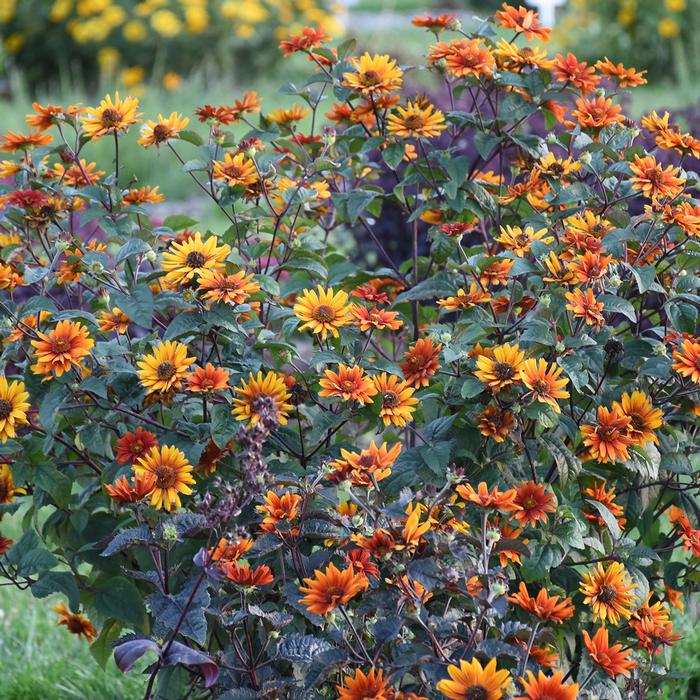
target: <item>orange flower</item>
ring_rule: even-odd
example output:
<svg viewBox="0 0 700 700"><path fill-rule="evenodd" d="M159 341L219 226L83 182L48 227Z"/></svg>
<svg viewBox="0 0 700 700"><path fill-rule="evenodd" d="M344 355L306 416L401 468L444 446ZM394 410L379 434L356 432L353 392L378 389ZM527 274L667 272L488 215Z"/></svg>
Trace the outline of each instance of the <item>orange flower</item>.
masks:
<svg viewBox="0 0 700 700"><path fill-rule="evenodd" d="M245 271L241 270L233 274L227 275L216 269L205 269L199 274L198 283L198 290L205 292L201 297L211 303L220 302L235 305L245 304L252 293L260 291L259 283L253 280L253 273L246 275Z"/></svg>
<svg viewBox="0 0 700 700"><path fill-rule="evenodd" d="M262 531L275 532L276 528L275 526L282 521L291 521L296 518L301 500L301 495L285 492L281 496L270 490L264 498L264 505L260 505L256 506L256 510L261 513L266 514L260 527Z"/></svg>
<svg viewBox="0 0 700 700"><path fill-rule="evenodd" d="M497 670L496 659L491 659L484 668L477 659L474 658L468 662L462 658L459 662L459 666L449 665L447 669L450 678L440 680L437 684L437 690L451 700L472 700L472 698L482 700L501 700L504 692L512 683L511 674L506 670Z"/></svg>
<svg viewBox="0 0 700 700"><path fill-rule="evenodd" d="M491 77L495 68L495 60L490 50L480 38L464 39L454 40L449 44L442 42L430 47L428 58L429 62L445 61L448 72L457 77L480 76Z"/></svg>
<svg viewBox="0 0 700 700"><path fill-rule="evenodd" d="M369 577L378 578L380 572L378 568L371 560L371 556L369 552L361 549L351 549L347 555L347 562L359 573L363 573Z"/></svg>
<svg viewBox="0 0 700 700"><path fill-rule="evenodd" d="M316 570L313 577L304 579L305 586L300 586L299 591L307 594L298 601L311 612L318 615L326 615L339 606L345 605L354 597L368 588L368 578L363 573L356 573L352 566L340 571L331 562L324 571Z"/></svg>
<svg viewBox="0 0 700 700"><path fill-rule="evenodd" d="M497 551L499 558L500 564L503 568L510 562L517 564L521 564L521 552L507 543L506 540L517 540L523 532L522 528L513 528L507 521L501 522L497 515L488 526L496 530L500 533L500 538L497 544ZM524 539L522 544L526 544L528 540Z"/></svg>
<svg viewBox="0 0 700 700"><path fill-rule="evenodd" d="M394 375L388 375L385 371L380 374L373 377L375 387L380 395L382 403L379 415L386 427L391 424L402 427L412 420L412 417L419 399L413 397L414 389L406 382Z"/></svg>
<svg viewBox="0 0 700 700"><path fill-rule="evenodd" d="M507 285L511 269L515 261L511 259L498 260L490 264L480 272L479 281L483 286L488 286Z"/></svg>
<svg viewBox="0 0 700 700"><path fill-rule="evenodd" d="M205 368L195 366L192 374L187 376L188 385L187 388L189 392L209 392L221 390L229 388L228 380L230 374L224 369L208 363Z"/></svg>
<svg viewBox="0 0 700 700"><path fill-rule="evenodd" d="M579 685L577 683L573 684L565 684L563 681L563 676L562 672L558 672L552 676L547 677L539 670L536 678L531 671L527 671L527 676L520 679L526 694L515 698L515 700L575 700L578 696Z"/></svg>
<svg viewBox="0 0 700 700"><path fill-rule="evenodd" d="M518 226L500 226L500 236L495 237L495 240L502 244L507 249L514 253L520 258L530 251L533 242L538 241L545 243L550 243L555 239L551 236L547 236L547 229L543 228L536 231L533 226L526 226L524 230Z"/></svg>
<svg viewBox="0 0 700 700"><path fill-rule="evenodd" d="M138 426L134 432L127 432L122 437L117 440L115 457L119 463L132 463L136 461L146 452L152 447L156 446L158 442L155 434Z"/></svg>
<svg viewBox="0 0 700 700"><path fill-rule="evenodd" d="M400 551L405 549L414 550L420 545L424 534L428 532L431 528L431 524L430 519L422 523L420 521L422 511L420 506L409 503L406 510L408 517L405 521L401 537L401 544L397 545L396 549Z"/></svg>
<svg viewBox="0 0 700 700"><path fill-rule="evenodd" d="M483 508L500 510L501 511L516 511L521 507L515 504L516 492L513 488L506 491L499 491L498 487L494 486L490 492L485 482L480 482L475 490L471 484L461 484L456 487L457 493L466 501Z"/></svg>
<svg viewBox="0 0 700 700"><path fill-rule="evenodd" d="M147 473L140 475L133 475L131 485L126 477L117 478L112 485L106 485L105 487L110 497L118 503L133 503L141 500L147 497L154 490L156 478L154 474Z"/></svg>
<svg viewBox="0 0 700 700"><path fill-rule="evenodd" d="M631 422L630 416L624 415L618 407L614 406L610 409L600 405L597 410L597 419L595 423L582 425L580 429L584 443L589 449L591 457L603 463L612 463L619 460L623 461L629 459L628 447L634 443L628 433L628 429Z"/></svg>
<svg viewBox="0 0 700 700"><path fill-rule="evenodd" d="M36 364L32 365L32 371L36 374L49 375L53 373L59 378L73 366L81 369L80 360L88 355L95 342L89 337L86 327L79 323L63 320L58 322L54 329L48 333L37 332L38 340L32 340L31 343L35 349Z"/></svg>
<svg viewBox="0 0 700 700"><path fill-rule="evenodd" d="M554 74L557 80L572 86L578 90L584 95L589 92L595 89L600 80L599 76L595 75L595 68L589 65L585 62L580 62L572 53L568 53L566 57L561 54L557 54L555 58Z"/></svg>
<svg viewBox="0 0 700 700"><path fill-rule="evenodd" d="M636 390L630 394L626 392L621 396L621 402L613 402L613 406L617 408L619 412L629 417L630 421L627 430L628 435L632 438L633 444L642 446L649 442L658 443L658 439L653 431L662 426L663 422L663 412L659 409L654 408L650 397L643 392Z"/></svg>
<svg viewBox="0 0 700 700"><path fill-rule="evenodd" d="M523 366L525 353L519 349L519 344L506 344L493 348L493 357L481 356L477 358L477 370L474 375L481 381L486 384L496 393L505 388L520 381L521 377L520 371Z"/></svg>
<svg viewBox="0 0 700 700"><path fill-rule="evenodd" d="M391 92L400 88L403 82L403 72L395 60L390 59L389 55L377 55L371 56L367 51L359 58L353 57L349 59L355 72L344 72L343 77L343 85L367 96Z"/></svg>
<svg viewBox="0 0 700 700"><path fill-rule="evenodd" d="M65 109L61 106L50 104L43 106L36 102L32 102L32 106L34 110L34 114L26 114L26 124L31 127L35 127L42 131L49 129L52 126L65 120L65 116L74 117L80 114L83 110L79 104L69 106Z"/></svg>
<svg viewBox="0 0 700 700"><path fill-rule="evenodd" d="M28 150L34 147L48 145L53 141L53 137L49 134L38 131L29 130L31 131L26 135L20 132L15 133L10 131L3 135L0 144L0 150L6 152L15 152L21 150Z"/></svg>
<svg viewBox="0 0 700 700"><path fill-rule="evenodd" d="M378 447L373 439L368 448L357 452L351 452L341 448L342 460L337 460L329 465L334 471L329 474L329 480L336 484L350 477L355 485L369 486L374 481L380 481L390 475L392 466L401 452L401 443L397 443L389 449L385 441Z"/></svg>
<svg viewBox="0 0 700 700"><path fill-rule="evenodd" d="M514 425L513 414L507 410L503 410L496 406L490 405L478 416L480 433L485 436L493 438L495 442L502 443L511 430Z"/></svg>
<svg viewBox="0 0 700 700"><path fill-rule="evenodd" d="M651 593L649 593L645 601L631 616L629 620L629 625L639 636L643 636L641 633L643 621L651 620L657 626L663 625L669 622L670 616L670 610L661 600L651 605Z"/></svg>
<svg viewBox="0 0 700 700"><path fill-rule="evenodd" d="M284 376L271 370L264 376L260 370L255 377L250 372L248 381L242 379L240 385L236 386L234 390L238 396L233 399L233 405L232 414L240 421L247 421L252 426L257 424L261 418L261 410L269 410L275 414L278 422L282 425L286 425L288 421L288 413L292 410L292 406L289 402L291 395L284 380ZM265 403L265 399L269 399L269 408Z"/></svg>
<svg viewBox="0 0 700 700"><path fill-rule="evenodd" d="M584 319L586 324L594 326L596 328L602 328L605 324L605 320L602 314L604 306L603 302L598 302L590 287L584 293L581 289L577 288L572 292L567 292L565 296L569 303L566 305L566 309L572 312L574 317Z"/></svg>
<svg viewBox="0 0 700 700"><path fill-rule="evenodd" d="M452 312L461 309L472 308L478 304L485 303L491 300L491 295L480 287L472 282L468 293L463 288L459 288L456 296L437 300L437 304L446 310Z"/></svg>
<svg viewBox="0 0 700 700"><path fill-rule="evenodd" d="M612 260L612 257L603 255L599 252L587 251L582 255L578 255L569 263L568 268L577 282L584 284L591 284L600 280L604 277Z"/></svg>
<svg viewBox="0 0 700 700"><path fill-rule="evenodd" d="M429 601L433 596L432 592L428 591L420 582L405 575L393 581L396 586L401 592L400 603L407 602L413 610L418 605L423 605ZM392 579L384 579L388 583L392 583Z"/></svg>
<svg viewBox="0 0 700 700"><path fill-rule="evenodd" d="M416 343L407 350L400 365L404 375L406 382L417 388L428 386L430 378L436 374L440 367L438 360L439 354L442 348L442 344L434 345L430 338L416 340Z"/></svg>
<svg viewBox="0 0 700 700"><path fill-rule="evenodd" d="M591 638L586 630L583 631L583 642L592 658L612 679L619 675L628 676L630 675L629 669L634 668L637 664L629 658L630 650L622 651L622 644L613 644L611 647L608 638L608 630L604 627L600 627L596 633Z"/></svg>
<svg viewBox="0 0 700 700"><path fill-rule="evenodd" d="M322 388L318 396L331 397L337 396L346 401L354 400L364 405L373 402L371 397L377 394L377 389L371 377L366 375L363 368L359 366L349 367L340 363L337 372L325 370L325 378L320 379L319 383Z"/></svg>
<svg viewBox="0 0 700 700"><path fill-rule="evenodd" d="M532 614L542 620L562 624L564 620L573 617L575 609L571 602L571 597L560 601L560 595L550 596L544 587L541 589L535 598L531 597L524 582L520 582L518 592L508 597L508 601L516 604L524 610Z"/></svg>
<svg viewBox="0 0 700 700"><path fill-rule="evenodd" d="M694 382L700 384L700 343L694 339L684 339L679 349L674 350L673 355L674 362L672 368L683 376L688 378Z"/></svg>
<svg viewBox="0 0 700 700"><path fill-rule="evenodd" d="M514 513L514 517L519 521L521 525L535 525L539 521L546 523L548 519L547 513L551 513L556 512L557 504L556 496L552 493L548 493L545 484L536 484L532 480L528 482L523 481L516 490L515 504L521 508Z"/></svg>
<svg viewBox="0 0 700 700"><path fill-rule="evenodd" d="M336 685L337 694L337 700L388 700L395 697L393 689L384 678L382 669L377 670L373 666L365 676L361 669L357 669L354 675L346 675L343 679L343 685Z"/></svg>
<svg viewBox="0 0 700 700"><path fill-rule="evenodd" d="M96 108L86 108L82 117L83 129L84 133L90 136L93 142L108 134L116 135L120 132L126 132L130 126L136 123L141 115L137 112L139 104L138 99L128 96L123 99L120 98L119 92L115 92L114 101L111 96L107 95Z"/></svg>
<svg viewBox="0 0 700 700"><path fill-rule="evenodd" d="M366 551L376 557L382 557L395 549L396 543L389 533L382 528L378 528L373 533L371 537L367 537L363 535L357 534L352 535L352 541L356 543L361 549Z"/></svg>
<svg viewBox="0 0 700 700"><path fill-rule="evenodd" d="M58 625L65 625L69 632L78 636L79 638L83 637L90 645L98 635L97 631L88 618L84 615L71 613L67 608L64 602L61 602L52 608L58 615Z"/></svg>
<svg viewBox="0 0 700 700"><path fill-rule="evenodd" d="M287 57L297 52L307 52L311 49L318 48L325 42L331 39L330 35L326 34L322 26L320 24L317 28L311 27L304 27L300 34L292 34L288 39L280 41L279 46L280 50L283 51L283 56Z"/></svg>
<svg viewBox="0 0 700 700"><path fill-rule="evenodd" d="M102 332L115 332L119 334L123 334L127 332L131 320L122 310L117 307L113 307L111 311L105 310L99 313L98 322L99 327Z"/></svg>
<svg viewBox="0 0 700 700"><path fill-rule="evenodd" d="M350 313L354 319L354 325L364 332L371 330L386 330L384 329L396 330L400 328L403 324L402 320L398 318L398 312L393 312L384 310L377 307L368 308L358 304L351 304L349 308Z"/></svg>
<svg viewBox="0 0 700 700"><path fill-rule="evenodd" d="M622 63L614 64L607 56L602 60L598 60L595 65L601 75L615 80L621 88L634 87L641 85L646 84L647 80L642 76L648 72L645 70L638 72L633 68L625 68Z"/></svg>
<svg viewBox="0 0 700 700"><path fill-rule="evenodd" d="M413 26L425 28L437 33L442 30L447 29L454 23L457 18L456 14L443 14L434 17L427 14L423 16L415 16L411 22Z"/></svg>
<svg viewBox="0 0 700 700"><path fill-rule="evenodd" d="M254 543L252 539L244 538L232 541L225 538L221 538L215 548L209 549L209 557L211 561L220 562L222 563L236 561L253 547Z"/></svg>
<svg viewBox="0 0 700 700"><path fill-rule="evenodd" d="M599 483L595 481L593 487L586 488L583 492L588 497L605 505L618 522L621 528L625 528L626 520L623 516L624 512L624 508L620 505L614 502L615 496L615 487L606 490L606 482ZM600 527L606 527L605 521L597 511L589 512L588 510L584 512L584 517L590 522L596 523Z"/></svg>
<svg viewBox="0 0 700 700"><path fill-rule="evenodd" d="M624 121L624 117L620 113L621 109L620 105L613 104L612 100L603 96L599 96L596 98L581 98L576 100L576 104L577 108L572 112L572 117L574 117L582 128L600 129L607 126Z"/></svg>
<svg viewBox="0 0 700 700"><path fill-rule="evenodd" d="M254 162L242 153L234 153L226 152L223 161L213 161L213 177L218 180L224 180L229 187L247 187L254 184L258 181L258 176Z"/></svg>
<svg viewBox="0 0 700 700"><path fill-rule="evenodd" d="M528 41L536 38L546 42L548 41L551 29L542 26L536 11L528 9L522 6L514 7L504 2L502 6L503 10L498 10L495 14L495 20L502 28L514 30L518 34L523 33Z"/></svg>
<svg viewBox="0 0 700 700"><path fill-rule="evenodd" d="M524 361L520 370L520 378L523 383L531 392L534 399L550 405L556 413L562 412L556 399L566 399L571 394L563 389L569 382L568 378L559 379L564 369L555 365L549 366L544 358L538 360L528 359Z"/></svg>
<svg viewBox="0 0 700 700"><path fill-rule="evenodd" d="M624 565L619 562L613 562L606 568L599 562L592 570L584 574L580 589L584 596L583 602L592 606L594 619L599 620L604 624L608 621L613 625L617 625L621 618L628 619L631 614L631 605L634 597L629 593L634 590L635 586L626 571Z"/></svg>
<svg viewBox="0 0 700 700"><path fill-rule="evenodd" d="M670 622L660 624L650 618L646 618L634 629L640 641L639 647L645 649L649 652L658 654L664 646L671 646L682 637L681 635L673 632L673 624Z"/></svg>
<svg viewBox="0 0 700 700"><path fill-rule="evenodd" d="M671 606L677 608L682 614L685 609L685 605L683 601L683 596L682 592L675 590L667 584L664 586L667 599L667 601Z"/></svg>
<svg viewBox="0 0 700 700"><path fill-rule="evenodd" d="M220 567L222 572L228 580L242 587L257 587L267 585L274 581L273 575L269 567L265 565L261 565L252 570L248 563L240 564L235 560L230 562L223 562Z"/></svg>
<svg viewBox="0 0 700 700"><path fill-rule="evenodd" d="M680 172L680 168L670 165L665 168L657 162L654 156L647 156L641 157L637 155L632 163L630 163L630 168L634 176L631 180L634 190L639 190L647 197L653 200L662 199L673 199L682 193L685 183L685 179L677 176Z"/></svg>
<svg viewBox="0 0 700 700"><path fill-rule="evenodd" d="M137 205L148 203L158 203L165 200L165 195L158 191L159 187L158 186L152 187L147 185L142 187L130 189L122 198L122 205Z"/></svg>

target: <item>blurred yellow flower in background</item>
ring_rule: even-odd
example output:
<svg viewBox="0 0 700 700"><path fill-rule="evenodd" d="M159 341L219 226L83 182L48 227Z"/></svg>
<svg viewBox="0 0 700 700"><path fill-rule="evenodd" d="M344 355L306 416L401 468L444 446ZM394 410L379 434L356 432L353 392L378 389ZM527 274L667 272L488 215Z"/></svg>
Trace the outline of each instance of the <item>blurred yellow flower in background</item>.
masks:
<svg viewBox="0 0 700 700"><path fill-rule="evenodd" d="M660 36L668 39L677 37L680 33L680 27L678 23L675 19L668 17L661 19L658 24L658 31Z"/></svg>

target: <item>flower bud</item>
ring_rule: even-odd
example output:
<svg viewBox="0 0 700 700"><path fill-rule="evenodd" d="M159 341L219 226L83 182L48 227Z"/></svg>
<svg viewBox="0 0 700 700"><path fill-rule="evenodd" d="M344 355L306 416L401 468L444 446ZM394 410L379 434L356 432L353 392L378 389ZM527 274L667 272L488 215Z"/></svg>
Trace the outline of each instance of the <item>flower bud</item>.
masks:
<svg viewBox="0 0 700 700"><path fill-rule="evenodd" d="M172 524L168 523L163 526L162 531L162 538L163 542L167 545L172 546L177 543L178 539L178 529Z"/></svg>
<svg viewBox="0 0 700 700"><path fill-rule="evenodd" d="M609 285L615 288L619 287L622 281L620 276L618 274L614 274L609 277Z"/></svg>
<svg viewBox="0 0 700 700"><path fill-rule="evenodd" d="M196 294L194 290L190 289L185 289L183 292L183 299L188 303L192 303L196 301Z"/></svg>
<svg viewBox="0 0 700 700"><path fill-rule="evenodd" d="M590 152L586 151L579 155L579 161L584 165L589 165L592 161L592 156Z"/></svg>
<svg viewBox="0 0 700 700"><path fill-rule="evenodd" d="M654 348L653 350L653 354L658 356L665 357L669 354L666 347L662 343L658 343Z"/></svg>
<svg viewBox="0 0 700 700"><path fill-rule="evenodd" d="M448 332L444 332L440 334L440 342L445 343L443 344L448 344L451 342L452 338L452 334Z"/></svg>
<svg viewBox="0 0 700 700"><path fill-rule="evenodd" d="M500 581L495 581L497 582L492 583L490 587L490 591L495 597L499 597L505 595L508 591L508 587L504 583Z"/></svg>
<svg viewBox="0 0 700 700"><path fill-rule="evenodd" d="M486 540L492 544L497 543L501 538L501 531L493 528L488 528L486 534Z"/></svg>
<svg viewBox="0 0 700 700"><path fill-rule="evenodd" d="M99 261L95 261L90 264L90 269L93 274L99 274L103 272L104 272L104 266Z"/></svg>
<svg viewBox="0 0 700 700"><path fill-rule="evenodd" d="M70 246L69 242L65 240L60 239L55 242L55 246L58 251L63 252L67 250Z"/></svg>
<svg viewBox="0 0 700 700"><path fill-rule="evenodd" d="M564 343L562 341L558 341L555 345L555 350L558 354L562 354L566 351L566 347Z"/></svg>
<svg viewBox="0 0 700 700"><path fill-rule="evenodd" d="M552 145L556 143L557 141L557 137L556 133L552 132L549 132L546 136L545 140L547 144Z"/></svg>
<svg viewBox="0 0 700 700"><path fill-rule="evenodd" d="M150 263L155 263L157 259L157 255L155 251L151 250L150 250L146 252L145 257Z"/></svg>
<svg viewBox="0 0 700 700"><path fill-rule="evenodd" d="M543 295L540 299L540 305L544 308L546 309L550 307L551 303L552 300L550 295Z"/></svg>

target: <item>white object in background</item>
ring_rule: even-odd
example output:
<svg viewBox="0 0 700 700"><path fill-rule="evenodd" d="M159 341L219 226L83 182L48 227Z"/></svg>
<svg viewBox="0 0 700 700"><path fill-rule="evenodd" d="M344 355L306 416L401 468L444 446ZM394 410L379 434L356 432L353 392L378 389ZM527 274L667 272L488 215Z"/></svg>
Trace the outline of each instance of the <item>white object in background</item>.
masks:
<svg viewBox="0 0 700 700"><path fill-rule="evenodd" d="M539 18L543 26L548 27L554 26L556 17L556 8L562 6L566 3L566 0L529 0L528 4L535 6L537 9L539 14Z"/></svg>

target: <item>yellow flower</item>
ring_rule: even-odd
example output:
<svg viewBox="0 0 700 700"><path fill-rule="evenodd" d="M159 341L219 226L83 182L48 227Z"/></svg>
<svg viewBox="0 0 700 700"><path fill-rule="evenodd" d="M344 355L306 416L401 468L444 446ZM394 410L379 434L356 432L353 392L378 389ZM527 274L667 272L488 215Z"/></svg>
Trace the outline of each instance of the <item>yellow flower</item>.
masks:
<svg viewBox="0 0 700 700"><path fill-rule="evenodd" d="M97 108L86 108L85 114L82 118L84 132L94 140L98 140L107 134L116 134L121 131L126 132L131 125L137 122L140 115L137 111L139 104L138 99L128 96L122 100L117 91L113 100L109 94L105 97Z"/></svg>
<svg viewBox="0 0 700 700"><path fill-rule="evenodd" d="M27 493L24 489L16 487L14 481L12 472L8 464L2 463L0 466L0 504L9 504L14 502L15 495L24 495Z"/></svg>
<svg viewBox="0 0 700 700"><path fill-rule="evenodd" d="M158 113L157 121L151 120L147 120L140 130L141 137L137 142L147 148L154 145L158 148L163 143L167 144L170 140L179 138L179 133L189 124L189 119L176 112L172 112L168 118Z"/></svg>
<svg viewBox="0 0 700 700"><path fill-rule="evenodd" d="M165 73L162 79L162 84L165 89L170 92L178 90L182 84L182 76L175 72L171 71Z"/></svg>
<svg viewBox="0 0 700 700"><path fill-rule="evenodd" d="M145 76L145 70L140 66L132 66L123 69L120 74L120 82L127 88L132 88L142 83Z"/></svg>
<svg viewBox="0 0 700 700"><path fill-rule="evenodd" d="M169 38L175 37L180 33L182 26L181 22L175 13L167 9L162 9L154 13L151 17L151 25L156 32L162 36Z"/></svg>
<svg viewBox="0 0 700 700"><path fill-rule="evenodd" d="M419 400L412 396L416 390L405 381L394 375L389 375L385 372L372 378L382 404L379 415L386 427L391 424L402 427L414 419L412 417Z"/></svg>
<svg viewBox="0 0 700 700"><path fill-rule="evenodd" d="M223 161L213 161L213 175L215 179L221 180L225 180L229 186L242 186L246 187L255 183L258 179L254 162L242 153L225 153Z"/></svg>
<svg viewBox="0 0 700 700"><path fill-rule="evenodd" d="M9 383L5 376L0 375L0 440L4 443L10 438L15 438L15 428L20 425L27 424L27 411L31 405L27 402L29 395L25 390L25 386L23 382L15 380Z"/></svg>
<svg viewBox="0 0 700 700"><path fill-rule="evenodd" d="M391 114L387 120L387 126L389 133L405 138L414 137L431 137L438 136L440 132L446 128L443 114L440 110L436 110L432 104L422 105L417 102L410 102L404 107L397 107L398 114Z"/></svg>
<svg viewBox="0 0 700 700"><path fill-rule="evenodd" d="M144 356L137 364L141 368L138 372L141 383L146 389L147 394L158 392L164 393L180 388L190 365L195 362L195 358L187 356L188 349L183 343L172 341L166 341L155 346L152 353Z"/></svg>
<svg viewBox="0 0 700 700"><path fill-rule="evenodd" d="M371 95L390 92L400 88L402 84L403 71L399 68L395 60L390 59L389 55L376 55L372 56L367 52L359 58L353 57L350 61L356 72L347 72L343 74L344 85L365 95Z"/></svg>
<svg viewBox="0 0 700 700"><path fill-rule="evenodd" d="M122 29L122 34L127 41L134 43L142 41L147 36L147 28L145 24L139 20L134 19L127 22Z"/></svg>
<svg viewBox="0 0 700 700"><path fill-rule="evenodd" d="M325 341L329 333L334 337L339 337L338 328L347 325L351 319L347 293L343 291L334 292L332 288L324 290L320 284L317 291L305 288L294 306L294 312L299 320L305 322L299 327L299 331L308 329L317 334Z"/></svg>
<svg viewBox="0 0 700 700"><path fill-rule="evenodd" d="M184 284L189 282L200 275L202 271L210 269L223 269L225 261L232 249L226 244L219 245L217 236L211 236L202 242L201 232L196 232L195 235L181 242L172 243L170 250L163 253L162 269L167 273L165 279L175 284Z"/></svg>
<svg viewBox="0 0 700 700"><path fill-rule="evenodd" d="M680 33L680 27L676 20L666 16L659 21L657 27L659 35L664 38L669 39L676 38Z"/></svg>
<svg viewBox="0 0 700 700"><path fill-rule="evenodd" d="M154 446L133 465L133 470L137 475L152 474L155 478L155 484L150 496L151 504L157 508L170 511L173 506L177 508L181 507L180 493L188 495L193 493L189 485L194 484L195 480L192 475L193 467L189 463L183 452L176 447L165 445L161 447Z"/></svg>
<svg viewBox="0 0 700 700"><path fill-rule="evenodd" d="M264 378L261 370L255 378L251 372L249 376L249 381L242 380L241 385L234 388L240 398L234 398L232 413L239 421L248 421L249 425L255 425L261 418L261 411L267 399L271 405L267 407L272 413L276 413L276 418L281 425L287 425L287 415L292 408L291 404L287 403L291 396L284 381L283 376L273 371L269 371Z"/></svg>

